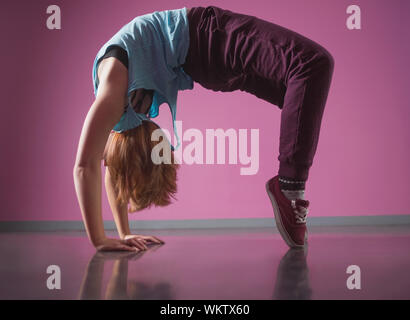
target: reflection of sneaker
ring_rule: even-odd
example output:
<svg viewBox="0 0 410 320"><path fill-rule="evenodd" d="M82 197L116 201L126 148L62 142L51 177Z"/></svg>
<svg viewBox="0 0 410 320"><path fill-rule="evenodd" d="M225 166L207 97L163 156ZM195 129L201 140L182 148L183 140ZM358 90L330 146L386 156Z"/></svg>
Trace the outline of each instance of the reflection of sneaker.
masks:
<svg viewBox="0 0 410 320"><path fill-rule="evenodd" d="M279 186L278 175L266 182L266 189L272 204L277 227L280 234L287 244L291 247L303 247L307 242L306 216L308 212L309 201L300 199L294 200L289 200L281 191Z"/></svg>
<svg viewBox="0 0 410 320"><path fill-rule="evenodd" d="M273 297L274 299L297 300L304 300L311 299L312 294L312 290L310 286L308 265L307 262L307 248L291 248L282 258L279 264L276 276L276 280Z"/></svg>

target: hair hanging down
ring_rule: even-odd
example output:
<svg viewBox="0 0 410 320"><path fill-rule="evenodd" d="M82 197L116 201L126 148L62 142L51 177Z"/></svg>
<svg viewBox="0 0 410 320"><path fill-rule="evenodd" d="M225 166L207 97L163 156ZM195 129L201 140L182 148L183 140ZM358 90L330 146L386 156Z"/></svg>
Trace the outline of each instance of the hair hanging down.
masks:
<svg viewBox="0 0 410 320"><path fill-rule="evenodd" d="M157 141L151 141L151 133L160 127L151 121L143 121L141 125L133 129L120 133L113 133L112 139L107 151L105 161L111 176L118 201L123 204L125 203L130 204L128 211L129 213L139 211L152 206L168 206L171 202L171 198L176 199L175 196L177 189L177 170L180 164L174 163L174 154L171 150L171 164L155 164L151 158L151 151L159 142L160 144L165 135Z"/></svg>

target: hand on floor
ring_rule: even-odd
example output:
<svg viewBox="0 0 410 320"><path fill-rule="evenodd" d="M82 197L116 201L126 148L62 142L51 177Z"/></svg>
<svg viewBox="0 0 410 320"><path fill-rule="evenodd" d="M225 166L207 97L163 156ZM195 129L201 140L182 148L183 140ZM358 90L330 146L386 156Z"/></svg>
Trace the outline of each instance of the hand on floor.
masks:
<svg viewBox="0 0 410 320"><path fill-rule="evenodd" d="M144 241L136 238L124 239L119 239L107 238L103 240L97 246L96 244L96 249L99 251L142 251L147 249L147 246L146 246Z"/></svg>
<svg viewBox="0 0 410 320"><path fill-rule="evenodd" d="M141 241L145 244L162 244L166 243L162 240L154 236L137 235L133 235L131 234L129 235L125 235L127 236L123 237L124 240L135 239L139 241Z"/></svg>

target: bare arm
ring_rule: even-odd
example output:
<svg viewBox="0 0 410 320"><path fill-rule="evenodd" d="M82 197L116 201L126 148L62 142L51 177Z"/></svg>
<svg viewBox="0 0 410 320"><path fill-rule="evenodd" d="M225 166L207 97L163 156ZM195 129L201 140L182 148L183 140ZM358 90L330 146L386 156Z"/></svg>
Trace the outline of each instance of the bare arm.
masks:
<svg viewBox="0 0 410 320"><path fill-rule="evenodd" d="M111 175L107 167L106 169L105 176L105 185L107 196L111 209L120 238L124 238L125 236L130 234L128 215L127 204L121 204L116 201L116 195L113 184Z"/></svg>
<svg viewBox="0 0 410 320"><path fill-rule="evenodd" d="M126 98L128 75L126 68L117 60L113 58L107 58L101 63L98 74L100 83L97 96L86 117L82 130L79 142L76 159L73 171L74 182L77 196L83 219L88 236L92 244L98 248L102 246L109 249L124 250L135 250L135 242L117 242L112 239L106 238L103 224L101 202L101 188L102 184L101 173L101 161L106 143L111 130L120 119L123 112L124 99ZM101 67L104 61L104 68Z"/></svg>
<svg viewBox="0 0 410 320"><path fill-rule="evenodd" d="M138 234L131 234L129 226L127 204L121 204L116 201L116 197L117 195L114 188L112 178L107 167L105 177L105 183L107 195L119 235L121 239L128 240L138 240L140 248L147 249L146 244L153 244L151 243L162 244L166 242L154 236L149 236Z"/></svg>

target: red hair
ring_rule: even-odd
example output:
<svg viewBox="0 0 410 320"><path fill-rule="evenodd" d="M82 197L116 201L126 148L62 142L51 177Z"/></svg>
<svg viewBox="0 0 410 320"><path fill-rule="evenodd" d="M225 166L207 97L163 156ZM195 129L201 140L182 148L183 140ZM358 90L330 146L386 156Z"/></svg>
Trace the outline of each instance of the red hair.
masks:
<svg viewBox="0 0 410 320"><path fill-rule="evenodd" d="M179 164L174 163L174 154L171 150L171 164L155 164L151 158L151 153L153 148L165 138L164 132L160 141L152 141L151 137L154 130L160 129L158 125L150 121L143 121L141 125L133 129L120 133L114 132L105 158L105 163L111 175L118 201L123 204L125 203L130 204L128 211L129 213L139 211L152 206L168 206L171 202L171 198L176 199L175 195L177 191L177 171Z"/></svg>

